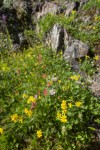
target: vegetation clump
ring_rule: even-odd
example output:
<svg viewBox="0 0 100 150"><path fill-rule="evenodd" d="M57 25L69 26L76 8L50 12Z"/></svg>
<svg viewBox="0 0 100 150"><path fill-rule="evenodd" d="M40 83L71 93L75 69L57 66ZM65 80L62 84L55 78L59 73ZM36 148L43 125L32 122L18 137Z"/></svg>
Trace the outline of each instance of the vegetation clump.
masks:
<svg viewBox="0 0 100 150"><path fill-rule="evenodd" d="M24 30L26 38L28 39L30 43L30 48L24 49L23 53L19 51L18 53L8 51L12 44L9 34L8 30L6 28L7 34L7 44L10 45L8 50L4 45L0 50L0 61L1 59L0 68L0 97L1 95L0 104L0 150L51 150L78 150L87 149L90 143L99 139L95 138L94 133L97 134L97 127L100 123L99 114L100 116L100 108L99 99L93 95L92 91L88 88L92 80L92 76L97 72L96 63L99 59L99 55L95 54L92 59L88 54L83 59L79 58L80 71L77 72L73 70L71 65L63 59L63 54L60 50L57 54L43 44L43 38L46 33L52 28L54 24L58 23L66 29L76 38L80 39L88 43L93 50L94 45L98 43L99 37L98 33L100 29L99 22L100 16L98 15L93 16L94 23L91 25L92 21L90 24L81 22L81 20L76 11L73 11L67 19L64 14L58 15L53 15L49 14L41 19L38 23L40 28L40 33L38 34L30 30ZM90 10L90 4L92 4L93 0L90 0L85 10ZM86 72L86 78L80 74ZM95 6L99 1L95 0ZM76 21L77 16L78 20Z"/></svg>

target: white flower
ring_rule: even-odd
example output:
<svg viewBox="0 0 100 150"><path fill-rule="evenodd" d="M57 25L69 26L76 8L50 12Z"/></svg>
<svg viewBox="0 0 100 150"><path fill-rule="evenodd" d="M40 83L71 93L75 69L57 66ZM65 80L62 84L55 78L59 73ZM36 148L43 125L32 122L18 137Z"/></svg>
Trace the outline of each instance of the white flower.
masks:
<svg viewBox="0 0 100 150"><path fill-rule="evenodd" d="M52 95L53 95L57 92L53 89L52 89L49 91L51 96Z"/></svg>
<svg viewBox="0 0 100 150"><path fill-rule="evenodd" d="M58 77L52 77L52 81L57 81L58 79Z"/></svg>

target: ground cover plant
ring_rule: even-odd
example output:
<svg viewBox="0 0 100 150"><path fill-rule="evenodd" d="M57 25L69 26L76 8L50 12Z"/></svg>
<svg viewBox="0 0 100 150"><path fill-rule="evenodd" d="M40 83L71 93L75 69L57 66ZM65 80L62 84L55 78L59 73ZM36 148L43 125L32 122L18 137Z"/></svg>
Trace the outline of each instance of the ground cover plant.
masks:
<svg viewBox="0 0 100 150"><path fill-rule="evenodd" d="M87 4L79 14L73 10L69 17L65 18L64 14L56 15L49 14L39 20L38 24L40 29L39 35L32 30L24 30L25 37L29 42L31 47L30 47L22 52L20 51L11 52L11 48L12 44L8 30L6 29L6 34L0 34L3 37L0 43L3 47L0 47L0 111L0 150L82 150L86 150L91 142L96 141L94 134L96 130L97 125L100 124L99 113L100 115L100 108L99 99L95 97L89 88L88 88L92 80L92 76L97 72L96 63L100 57L96 54L91 56L93 57L87 56L78 60L80 68L80 72L77 72L72 68L70 64L63 59L63 54L61 50L57 54L43 44L43 39L48 32L52 29L53 25L57 23L64 27L73 37L81 40L87 43L90 47L93 52L94 45L98 44L100 37L99 33L100 29L100 15L93 15L91 8L99 7L99 0L96 0L94 6L93 0L90 0ZM80 18L83 10L85 14L87 11L92 12L92 19L89 24L88 22L84 23ZM85 72L86 77L82 76L81 72ZM9 7L8 3L5 7ZM8 1L4 0L5 4ZM9 0L10 5L11 0Z"/></svg>
<svg viewBox="0 0 100 150"><path fill-rule="evenodd" d="M82 146L89 143L93 137L93 131L96 129L92 127L91 122L94 118L94 120L98 119L99 109L98 99L92 95L90 90L87 89L88 81L86 83L82 76L72 70L70 65L66 63L63 59L62 52L57 55L50 50L39 44L39 46L35 46L35 48L29 48L26 52L18 54L14 53L9 56L4 57L1 61L0 80L1 78L0 91L1 98L0 103L0 114L1 112L0 121L0 150L23 149L26 147L26 149L38 150L51 149L82 149ZM85 61L89 61L95 62L96 56L93 60L87 56ZM86 68L86 64L83 61L82 65L82 69ZM88 71L89 70L93 70L92 66L87 65ZM91 73L87 71L87 73L91 75Z"/></svg>

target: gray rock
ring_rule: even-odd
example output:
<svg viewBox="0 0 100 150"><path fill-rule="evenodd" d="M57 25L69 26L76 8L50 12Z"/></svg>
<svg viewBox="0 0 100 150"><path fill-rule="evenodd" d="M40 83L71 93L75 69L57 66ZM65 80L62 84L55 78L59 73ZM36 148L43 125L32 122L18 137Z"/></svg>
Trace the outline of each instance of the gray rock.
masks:
<svg viewBox="0 0 100 150"><path fill-rule="evenodd" d="M69 47L69 44L65 50L64 55L64 59L67 61L72 62L70 61L77 59L75 58L79 58L83 57L88 54L89 50L89 47L84 43L78 40L73 40L69 42L71 43Z"/></svg>
<svg viewBox="0 0 100 150"><path fill-rule="evenodd" d="M47 34L46 39L46 43L48 46L52 48L52 50L58 52L58 51L63 49L64 45L64 30L62 26L58 24L55 24L50 32L50 33Z"/></svg>
<svg viewBox="0 0 100 150"><path fill-rule="evenodd" d="M34 16L35 19L38 20L42 17L49 13L56 14L57 14L58 8L59 8L57 4L53 2L45 2L44 5L41 6L41 11L37 11Z"/></svg>

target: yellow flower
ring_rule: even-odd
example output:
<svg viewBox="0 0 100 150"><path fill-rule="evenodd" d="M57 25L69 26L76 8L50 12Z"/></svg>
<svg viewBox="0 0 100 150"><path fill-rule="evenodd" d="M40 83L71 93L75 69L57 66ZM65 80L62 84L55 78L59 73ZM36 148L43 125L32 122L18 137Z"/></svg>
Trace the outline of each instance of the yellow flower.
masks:
<svg viewBox="0 0 100 150"><path fill-rule="evenodd" d="M95 55L94 60L98 60L99 58L99 56L97 55Z"/></svg>
<svg viewBox="0 0 100 150"><path fill-rule="evenodd" d="M61 55L64 53L61 51L60 54Z"/></svg>
<svg viewBox="0 0 100 150"><path fill-rule="evenodd" d="M37 137L40 138L42 137L42 131L41 130L37 130Z"/></svg>
<svg viewBox="0 0 100 150"><path fill-rule="evenodd" d="M23 98L27 98L29 96L25 94L22 95Z"/></svg>
<svg viewBox="0 0 100 150"><path fill-rule="evenodd" d="M16 122L17 122L18 119L18 115L17 114L13 114L11 117L11 121Z"/></svg>
<svg viewBox="0 0 100 150"><path fill-rule="evenodd" d="M60 112L57 112L57 119L60 119L61 117L61 116Z"/></svg>
<svg viewBox="0 0 100 150"><path fill-rule="evenodd" d="M74 104L78 107L80 107L82 104L82 102L79 102L79 101Z"/></svg>
<svg viewBox="0 0 100 150"><path fill-rule="evenodd" d="M68 105L71 109L72 106L72 103L68 103Z"/></svg>
<svg viewBox="0 0 100 150"><path fill-rule="evenodd" d="M64 115L62 115L60 119L60 120L62 123L66 123L67 121L67 117Z"/></svg>
<svg viewBox="0 0 100 150"><path fill-rule="evenodd" d="M23 118L22 117L18 117L20 118L18 119L20 123L23 123Z"/></svg>
<svg viewBox="0 0 100 150"><path fill-rule="evenodd" d="M69 78L76 81L80 79L80 75L74 75Z"/></svg>
<svg viewBox="0 0 100 150"><path fill-rule="evenodd" d="M32 115L32 111L27 109L26 107L24 110L24 113L30 117Z"/></svg>
<svg viewBox="0 0 100 150"><path fill-rule="evenodd" d="M66 102L64 99L61 104L61 108L62 110L66 110L67 107Z"/></svg>
<svg viewBox="0 0 100 150"><path fill-rule="evenodd" d="M28 104L32 102L36 102L36 99L32 96L31 95L27 101Z"/></svg>
<svg viewBox="0 0 100 150"><path fill-rule="evenodd" d="M3 134L3 128L0 128L0 133Z"/></svg>
<svg viewBox="0 0 100 150"><path fill-rule="evenodd" d="M96 28L94 25L93 27L94 31Z"/></svg>
<svg viewBox="0 0 100 150"><path fill-rule="evenodd" d="M61 80L58 80L59 85L61 82Z"/></svg>
<svg viewBox="0 0 100 150"><path fill-rule="evenodd" d="M91 58L87 55L84 57L87 59Z"/></svg>

